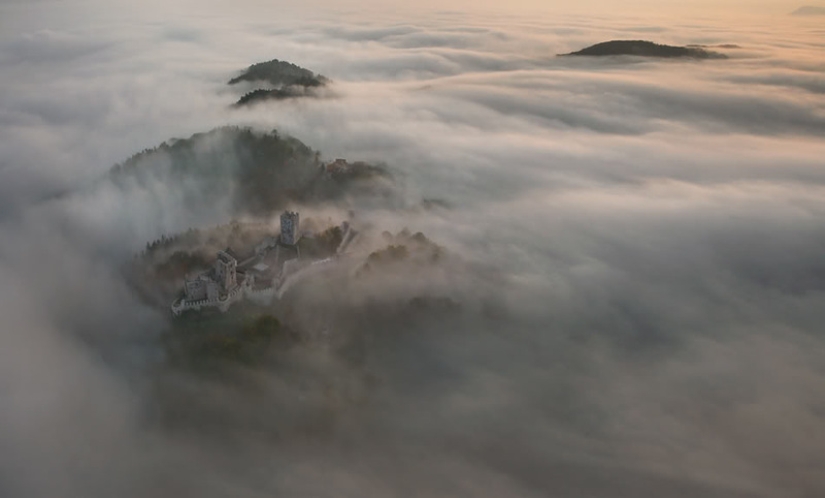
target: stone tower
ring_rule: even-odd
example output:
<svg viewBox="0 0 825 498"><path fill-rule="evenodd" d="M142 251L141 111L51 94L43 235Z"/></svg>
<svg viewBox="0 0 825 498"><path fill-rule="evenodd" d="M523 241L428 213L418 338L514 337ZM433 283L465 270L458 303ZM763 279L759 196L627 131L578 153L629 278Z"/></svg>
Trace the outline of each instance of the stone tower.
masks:
<svg viewBox="0 0 825 498"><path fill-rule="evenodd" d="M300 238L299 227L299 214L296 212L285 211L280 218L281 228L280 243L287 245L295 245Z"/></svg>
<svg viewBox="0 0 825 498"><path fill-rule="evenodd" d="M224 292L234 289L236 285L236 277L237 261L225 251L219 251L217 254L217 259L215 265L215 279Z"/></svg>

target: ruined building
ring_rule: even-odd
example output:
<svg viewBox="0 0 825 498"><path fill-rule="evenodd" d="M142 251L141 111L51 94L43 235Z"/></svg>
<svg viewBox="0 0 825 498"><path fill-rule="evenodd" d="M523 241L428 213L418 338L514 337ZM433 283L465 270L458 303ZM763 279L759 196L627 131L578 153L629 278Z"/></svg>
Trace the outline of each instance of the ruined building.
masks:
<svg viewBox="0 0 825 498"><path fill-rule="evenodd" d="M300 238L299 225L299 214L296 212L285 211L280 217L281 228L280 241L281 244L292 246L296 244Z"/></svg>
<svg viewBox="0 0 825 498"><path fill-rule="evenodd" d="M225 311L235 302L245 298L264 300L271 299L288 274L297 267L298 249L296 245L301 238L299 230L299 213L286 211L281 216L281 232L279 237L269 237L256 246L251 254L241 257L236 256L228 249L218 252L213 267L209 270L193 277L185 279L182 296L175 300L170 307L176 316L187 310L200 310L204 308L217 308L221 311Z"/></svg>

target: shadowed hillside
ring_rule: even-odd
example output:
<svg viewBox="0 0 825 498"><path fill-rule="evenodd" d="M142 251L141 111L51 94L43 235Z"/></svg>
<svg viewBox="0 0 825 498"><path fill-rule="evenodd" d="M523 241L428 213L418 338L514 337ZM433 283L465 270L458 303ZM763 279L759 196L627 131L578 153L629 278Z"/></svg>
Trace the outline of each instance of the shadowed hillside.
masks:
<svg viewBox="0 0 825 498"><path fill-rule="evenodd" d="M825 6L802 6L791 13L791 15L798 16L825 16Z"/></svg>
<svg viewBox="0 0 825 498"><path fill-rule="evenodd" d="M288 86L297 85L307 87L315 87L324 85L329 81L323 76L317 75L311 71L291 63L275 59L270 61L254 64L250 66L240 75L230 80L228 84L233 85L243 81L254 82L266 82L274 86Z"/></svg>
<svg viewBox="0 0 825 498"><path fill-rule="evenodd" d="M234 85L244 82L267 86L263 88L256 88L242 96L237 102L236 106L246 105L265 100L278 100L315 95L314 91L327 85L329 81L326 77L316 74L311 71L291 63L275 59L270 61L254 64L246 69L243 73L229 81L228 85Z"/></svg>
<svg viewBox="0 0 825 498"><path fill-rule="evenodd" d="M347 170L338 176L327 173L320 160L320 153L314 151L296 138L280 135L277 131L263 132L237 127L224 127L183 139L174 139L135 155L110 171L109 179L123 189L137 187L153 191L160 189L177 191L184 197L183 202L192 209L229 199L232 214L269 215L293 202L316 202L335 201L346 195L372 195L378 191L385 197L391 184L390 176L384 167L369 165L366 175L362 169Z"/></svg>
<svg viewBox="0 0 825 498"><path fill-rule="evenodd" d="M724 54L719 53L693 46L686 47L665 45L643 40L615 40L596 44L576 52L559 55L564 56L609 56L628 55L644 57L669 58L718 59L727 58Z"/></svg>

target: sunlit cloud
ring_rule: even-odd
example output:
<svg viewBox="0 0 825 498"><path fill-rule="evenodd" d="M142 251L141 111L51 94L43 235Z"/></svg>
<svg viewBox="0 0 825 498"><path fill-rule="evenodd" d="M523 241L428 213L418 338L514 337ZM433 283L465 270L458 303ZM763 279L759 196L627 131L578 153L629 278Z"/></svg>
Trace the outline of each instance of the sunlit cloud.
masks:
<svg viewBox="0 0 825 498"><path fill-rule="evenodd" d="M819 26L788 14L795 6L764 2L777 19L713 14L684 18L640 11L553 15L551 7L525 2L505 17L462 6L401 16L380 10L370 15L355 2L328 11L267 6L248 1L234 9L176 3L169 8L188 17L162 16L155 6L116 12L94 2L61 2L31 6L5 1L0 9L18 22L0 40L0 196L0 390L6 395L0 426L0 494L7 496L389 496L574 496L615 494L670 496L814 497L824 491L822 339L825 225L825 91ZM393 272L355 277L357 265L296 287L287 300L295 324L335 323L340 356L311 348L280 360L283 367L243 373L256 389L166 371L157 345L168 315L135 297L121 270L148 241L185 230L223 224L242 214L233 209L231 187L193 203L200 182L171 182L160 153L140 164L156 175L143 182L116 184L105 176L110 167L147 148L228 124L294 135L329 160L340 157L386 164L395 179L391 200L298 206L310 217L344 217L350 208L365 229L364 245L381 244L381 232L420 231L445 249L449 263L431 270L398 266ZM323 97L269 102L240 109L230 106L240 95L225 83L246 65L274 58L295 62L333 80ZM726 60L572 59L555 55L618 38L720 46ZM424 295L454 304L459 311L418 320L403 307ZM203 156L229 148L218 140L200 144ZM723 12L746 7L730 1Z"/></svg>

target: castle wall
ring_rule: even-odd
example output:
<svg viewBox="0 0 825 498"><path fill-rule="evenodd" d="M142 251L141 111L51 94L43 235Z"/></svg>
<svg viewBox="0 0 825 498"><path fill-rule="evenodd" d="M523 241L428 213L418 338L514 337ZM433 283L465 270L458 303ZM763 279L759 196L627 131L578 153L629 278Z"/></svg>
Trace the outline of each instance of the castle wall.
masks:
<svg viewBox="0 0 825 498"><path fill-rule="evenodd" d="M199 278L192 280L187 280L185 283L185 293L187 301L199 301L207 298L207 286L205 281Z"/></svg>
<svg viewBox="0 0 825 498"><path fill-rule="evenodd" d="M218 283L211 281L206 285L206 299L210 301L218 300L220 295L220 287Z"/></svg>
<svg viewBox="0 0 825 498"><path fill-rule="evenodd" d="M266 257L272 259L273 268L278 268L277 276L272 277L272 272L266 273L266 285L256 287L254 283L265 275L260 275L257 280L249 268L238 277L237 273L238 261L226 251L218 252L213 270L184 283L185 298L176 300L171 306L172 313L178 315L187 310L199 311L204 308L217 308L224 313L232 304L245 298L264 305L269 304L284 291L280 289L286 282L287 278L294 276L308 265L299 259L299 250L296 244L300 240L299 213L286 211L281 216L281 229L280 240L272 237L265 240L255 248L255 255L243 263L251 263L257 258ZM351 241L352 230L346 229L345 233ZM330 258L316 263L325 263L332 260ZM274 254L267 254L274 247Z"/></svg>

